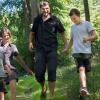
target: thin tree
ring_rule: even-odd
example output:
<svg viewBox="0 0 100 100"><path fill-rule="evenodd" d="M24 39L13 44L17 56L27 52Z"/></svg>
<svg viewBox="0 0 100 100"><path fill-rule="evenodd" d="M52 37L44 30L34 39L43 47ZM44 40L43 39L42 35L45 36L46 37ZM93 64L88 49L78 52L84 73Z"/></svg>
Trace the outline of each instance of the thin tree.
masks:
<svg viewBox="0 0 100 100"><path fill-rule="evenodd" d="M89 21L90 21L90 16L89 7L88 0L83 0L84 4L85 17L86 20Z"/></svg>

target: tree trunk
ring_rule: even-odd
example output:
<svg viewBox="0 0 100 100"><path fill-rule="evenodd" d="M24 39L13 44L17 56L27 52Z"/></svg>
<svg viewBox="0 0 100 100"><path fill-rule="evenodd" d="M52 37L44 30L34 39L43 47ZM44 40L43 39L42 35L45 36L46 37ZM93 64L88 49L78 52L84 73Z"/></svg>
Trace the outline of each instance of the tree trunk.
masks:
<svg viewBox="0 0 100 100"><path fill-rule="evenodd" d="M27 64L27 65L32 66L33 66L34 62L33 61L34 53L30 53L28 50L28 40L31 26L30 28L30 26L33 22L33 17L34 17L39 13L39 9L38 5L39 3L38 2L40 1L36 0L23 0L23 5L24 17L24 21L25 25L24 23L25 27L24 25L25 29L24 27L25 31L24 36L25 39L24 39L26 43L25 44L27 47L27 55L26 53L27 57L26 56L25 60Z"/></svg>
<svg viewBox="0 0 100 100"><path fill-rule="evenodd" d="M32 21L33 23L34 17L36 17L39 13L39 0L32 0L31 3L31 9Z"/></svg>
<svg viewBox="0 0 100 100"><path fill-rule="evenodd" d="M89 9L88 0L83 0L84 4L85 17L86 20L89 21L90 21L90 16Z"/></svg>

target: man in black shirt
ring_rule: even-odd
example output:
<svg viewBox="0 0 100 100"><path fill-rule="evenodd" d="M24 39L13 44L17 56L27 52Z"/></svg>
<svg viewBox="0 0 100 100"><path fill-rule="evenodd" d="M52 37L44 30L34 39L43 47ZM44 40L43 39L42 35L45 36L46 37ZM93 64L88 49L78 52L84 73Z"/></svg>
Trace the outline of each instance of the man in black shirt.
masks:
<svg viewBox="0 0 100 100"><path fill-rule="evenodd" d="M66 39L64 31L65 31L65 30L62 24L59 19L55 16L52 15L50 11L50 7L48 2L41 2L40 5L40 7L42 14L37 16L34 20L33 24L29 37L29 49L31 52L33 48L37 48L36 49L35 62L34 70L35 74L35 76L37 80L40 84L42 89L41 95L45 95L46 94L45 77L45 72L47 67L48 76L49 86L50 93L50 97L53 97L54 95L54 91L56 76L57 60L57 32L61 33L62 38L64 43L64 48L63 52L66 52L67 44L67 39ZM35 38L35 47L34 46L32 40L33 42L33 38Z"/></svg>

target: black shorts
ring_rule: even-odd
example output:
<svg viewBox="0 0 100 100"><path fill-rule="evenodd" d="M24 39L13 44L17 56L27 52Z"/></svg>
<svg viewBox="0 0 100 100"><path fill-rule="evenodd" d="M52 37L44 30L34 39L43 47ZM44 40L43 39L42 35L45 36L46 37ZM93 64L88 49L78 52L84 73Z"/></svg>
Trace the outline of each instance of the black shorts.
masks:
<svg viewBox="0 0 100 100"><path fill-rule="evenodd" d="M43 82L45 79L45 73L47 68L48 76L48 81L55 81L56 79L56 75L57 61L57 51L55 50L51 50L48 52L47 52L40 50L39 52L39 49L36 53L35 58L35 63L34 70L36 78L38 82Z"/></svg>
<svg viewBox="0 0 100 100"><path fill-rule="evenodd" d="M79 72L79 68L82 66L85 67L85 71L88 72L91 70L91 54L87 54L79 53L77 54L73 54L73 58L74 57L77 68L77 72Z"/></svg>

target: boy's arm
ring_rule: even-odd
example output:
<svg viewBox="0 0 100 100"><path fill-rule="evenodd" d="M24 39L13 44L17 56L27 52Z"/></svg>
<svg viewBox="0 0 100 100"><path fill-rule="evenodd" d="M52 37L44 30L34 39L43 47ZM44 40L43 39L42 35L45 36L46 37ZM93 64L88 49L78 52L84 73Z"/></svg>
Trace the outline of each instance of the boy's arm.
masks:
<svg viewBox="0 0 100 100"><path fill-rule="evenodd" d="M83 38L83 42L85 42L85 43L89 41L91 42L95 40L97 37L96 31L94 30L93 29L90 33L90 36L86 37Z"/></svg>
<svg viewBox="0 0 100 100"><path fill-rule="evenodd" d="M22 67L30 74L32 75L33 73L30 68L26 65L21 56L18 54L19 55L15 56L16 60L21 66Z"/></svg>
<svg viewBox="0 0 100 100"><path fill-rule="evenodd" d="M12 72L10 68L6 63L4 66L5 72L9 74L10 76Z"/></svg>

